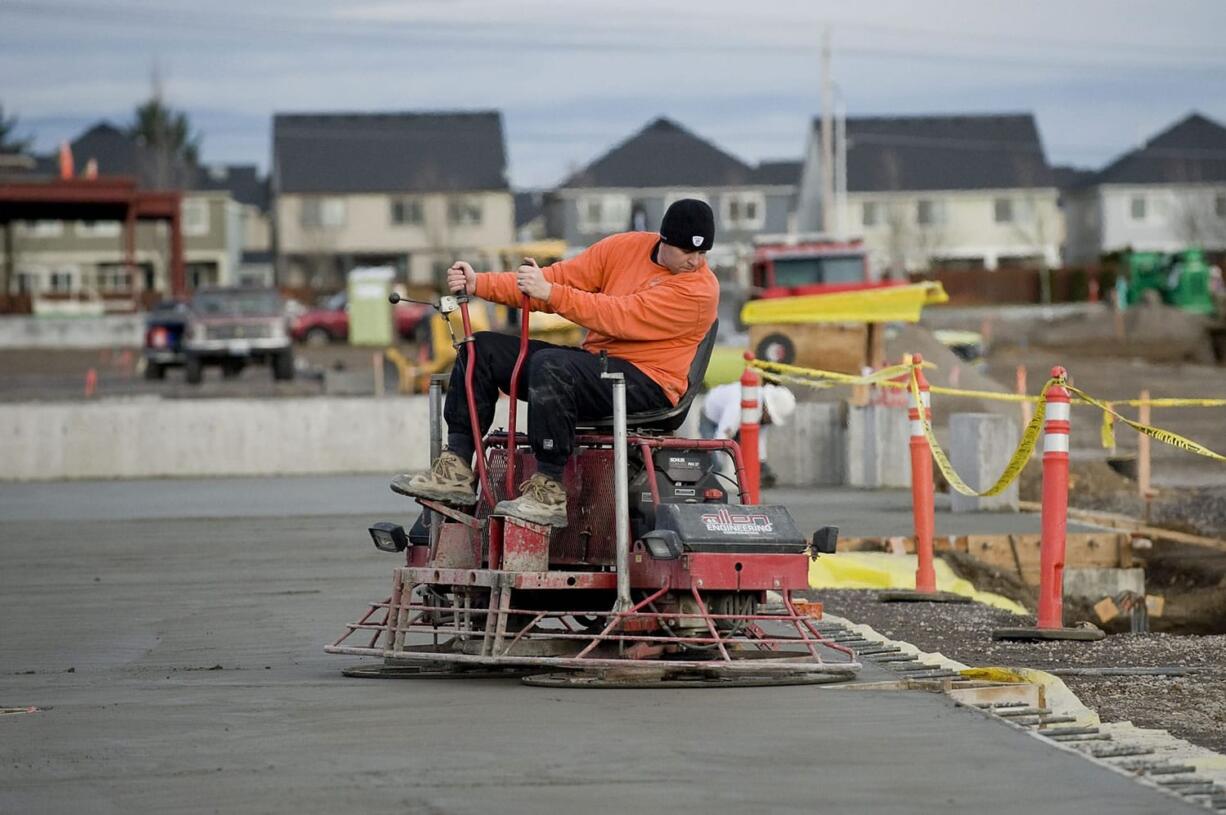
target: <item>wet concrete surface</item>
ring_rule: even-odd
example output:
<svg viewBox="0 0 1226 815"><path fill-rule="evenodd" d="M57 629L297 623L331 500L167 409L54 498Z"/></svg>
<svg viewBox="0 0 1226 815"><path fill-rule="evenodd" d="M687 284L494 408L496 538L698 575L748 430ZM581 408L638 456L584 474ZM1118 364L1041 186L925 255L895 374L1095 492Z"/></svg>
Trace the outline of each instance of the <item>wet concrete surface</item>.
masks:
<svg viewBox="0 0 1226 815"><path fill-rule="evenodd" d="M681 691L605 691L529 688L508 680L345 680L339 670L358 659L323 655L322 648L373 599L384 597L395 557L375 552L363 531L372 514L404 508L380 479L359 478L87 483L0 487L0 707L36 706L39 712L0 716L0 812L474 812L775 811L1164 813L1197 809L930 694L810 687Z"/></svg>

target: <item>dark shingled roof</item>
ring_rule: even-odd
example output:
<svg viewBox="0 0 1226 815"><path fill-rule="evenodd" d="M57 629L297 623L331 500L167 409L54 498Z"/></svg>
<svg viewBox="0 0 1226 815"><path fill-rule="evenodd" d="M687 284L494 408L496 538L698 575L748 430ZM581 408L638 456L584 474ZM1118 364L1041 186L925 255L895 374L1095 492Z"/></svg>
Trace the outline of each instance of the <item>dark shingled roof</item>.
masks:
<svg viewBox="0 0 1226 815"><path fill-rule="evenodd" d="M1033 116L1028 114L899 117L850 117L846 120L848 189L853 192L1001 189L1055 186L1052 174L1046 160ZM818 136L820 121L813 121L814 137Z"/></svg>
<svg viewBox="0 0 1226 815"><path fill-rule="evenodd" d="M262 211L268 211L269 204L268 179L259 177L256 165L220 165L200 168L192 188L196 190L223 190L229 192L231 198L239 203L256 207Z"/></svg>
<svg viewBox="0 0 1226 815"><path fill-rule="evenodd" d="M625 141L616 146L562 183L560 188L637 188L695 186L740 186L750 183L753 170L745 163L695 135L669 119L661 116Z"/></svg>
<svg viewBox="0 0 1226 815"><path fill-rule="evenodd" d="M133 176L137 178L140 185L146 188L191 188L197 170L178 157L160 158L157 152L109 122L101 120L71 142L75 171L81 175L92 158L96 162L99 174ZM48 155L58 170L58 151Z"/></svg>
<svg viewBox="0 0 1226 815"><path fill-rule="evenodd" d="M454 112L450 113L332 114L276 114L273 121L274 175L278 193L439 192L508 189L501 117L498 112Z"/></svg>
<svg viewBox="0 0 1226 815"><path fill-rule="evenodd" d="M1143 147L1125 154L1103 169L1094 180L1097 184L1160 184L1214 182L1226 181L1226 128L1198 113L1192 113L1166 130L1149 140Z"/></svg>
<svg viewBox="0 0 1226 815"><path fill-rule="evenodd" d="M773 186L795 185L799 184L803 166L803 162L799 160L762 161L753 171L752 179L754 183Z"/></svg>

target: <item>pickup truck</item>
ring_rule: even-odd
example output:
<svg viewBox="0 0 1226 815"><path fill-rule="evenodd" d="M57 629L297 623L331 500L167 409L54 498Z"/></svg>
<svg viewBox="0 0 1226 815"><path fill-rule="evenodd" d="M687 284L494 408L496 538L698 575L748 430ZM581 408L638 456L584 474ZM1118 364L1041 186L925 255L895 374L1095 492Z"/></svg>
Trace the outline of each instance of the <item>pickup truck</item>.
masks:
<svg viewBox="0 0 1226 815"><path fill-rule="evenodd" d="M142 353L145 361L144 375L147 380L163 380L167 368L183 366L184 361L183 343L188 317L187 307L185 303L174 301L164 301L156 305L146 316L144 342Z"/></svg>
<svg viewBox="0 0 1226 815"><path fill-rule="evenodd" d="M185 377L188 383L197 384L202 381L204 367L209 365L219 366L225 378L237 377L248 363L268 364L275 380L291 380L294 375L293 349L287 327L282 298L276 290L264 288L228 288L215 287L198 289L190 301L187 325L183 341Z"/></svg>

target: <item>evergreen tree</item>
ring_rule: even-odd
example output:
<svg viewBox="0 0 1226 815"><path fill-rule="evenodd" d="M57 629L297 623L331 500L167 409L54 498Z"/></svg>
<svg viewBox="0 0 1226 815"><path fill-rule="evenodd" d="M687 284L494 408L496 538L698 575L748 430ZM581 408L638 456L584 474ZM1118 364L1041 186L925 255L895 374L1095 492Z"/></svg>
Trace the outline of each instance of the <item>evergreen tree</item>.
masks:
<svg viewBox="0 0 1226 815"><path fill-rule="evenodd" d="M3 105L0 103L0 153L22 153L29 149L34 139L28 136L23 137L17 135L18 123L17 116L5 117Z"/></svg>

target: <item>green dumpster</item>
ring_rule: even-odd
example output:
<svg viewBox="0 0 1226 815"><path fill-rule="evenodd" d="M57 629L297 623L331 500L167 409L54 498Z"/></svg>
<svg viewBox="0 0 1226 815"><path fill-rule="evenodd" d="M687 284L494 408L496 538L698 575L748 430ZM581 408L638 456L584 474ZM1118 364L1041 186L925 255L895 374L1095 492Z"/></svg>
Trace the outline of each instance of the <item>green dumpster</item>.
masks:
<svg viewBox="0 0 1226 815"><path fill-rule="evenodd" d="M393 340L393 323L392 306L388 300L395 271L390 267L361 267L352 270L348 276L349 343L356 346L389 346Z"/></svg>

